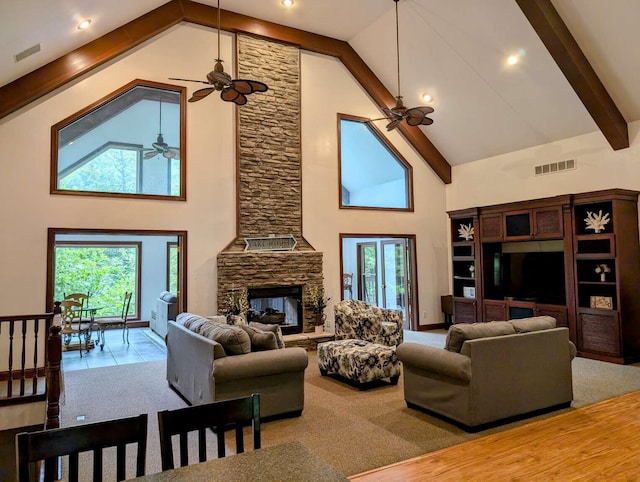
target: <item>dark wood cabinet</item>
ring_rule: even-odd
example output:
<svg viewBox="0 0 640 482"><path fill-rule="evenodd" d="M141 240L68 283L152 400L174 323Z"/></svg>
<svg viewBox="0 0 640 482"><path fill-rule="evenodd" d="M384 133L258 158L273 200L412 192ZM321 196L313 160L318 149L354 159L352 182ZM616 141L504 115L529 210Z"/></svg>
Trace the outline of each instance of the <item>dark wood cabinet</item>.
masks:
<svg viewBox="0 0 640 482"><path fill-rule="evenodd" d="M628 363L640 359L640 297L637 290L640 279L640 247L638 241L638 192L615 189L604 191L575 195L573 205L573 234L577 327L577 345L579 355L621 363Z"/></svg>
<svg viewBox="0 0 640 482"><path fill-rule="evenodd" d="M640 361L640 250L638 224L638 191L611 189L450 212L452 248L452 281L454 301L454 323L513 319L529 316L547 315L556 318L558 326L566 326L581 356L620 363ZM473 239L460 239L462 225L475 227ZM468 275L471 265L475 274Z"/></svg>
<svg viewBox="0 0 640 482"><path fill-rule="evenodd" d="M484 300L483 305L484 321L507 320L508 318L507 309L507 305L504 301L492 300Z"/></svg>
<svg viewBox="0 0 640 482"><path fill-rule="evenodd" d="M479 249L478 232L478 217L476 209L472 209L450 213L451 221L452 286L453 290L453 323L473 323L481 319L477 300L482 298L480 285L478 279L480 267L477 255Z"/></svg>
<svg viewBox="0 0 640 482"><path fill-rule="evenodd" d="M562 206L552 206L552 207L532 209L533 229L533 235L534 239L557 239L563 237L563 221Z"/></svg>
<svg viewBox="0 0 640 482"><path fill-rule="evenodd" d="M480 237L483 242L492 241L503 241L503 218L502 213L492 213L490 214L485 214L480 217Z"/></svg>
<svg viewBox="0 0 640 482"><path fill-rule="evenodd" d="M453 303L453 323L475 323L477 320L477 301L475 300L455 298L454 296Z"/></svg>

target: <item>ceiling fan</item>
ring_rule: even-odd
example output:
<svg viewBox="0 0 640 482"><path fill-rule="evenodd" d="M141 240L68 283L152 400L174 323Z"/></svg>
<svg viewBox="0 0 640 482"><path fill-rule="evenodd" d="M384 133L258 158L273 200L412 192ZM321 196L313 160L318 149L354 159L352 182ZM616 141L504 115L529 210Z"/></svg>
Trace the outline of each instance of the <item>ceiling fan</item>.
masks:
<svg viewBox="0 0 640 482"><path fill-rule="evenodd" d="M386 126L387 131L394 130L404 119L409 126L427 125L431 125L434 121L426 115L434 112L433 108L429 106L421 106L410 108L405 107L400 92L400 74L399 39L398 14L398 0L393 0L395 4L396 45L397 65L397 80L398 94L395 98L397 102L393 108L389 108L383 107L382 109L386 116L381 118L373 119L368 122L383 120L391 121Z"/></svg>
<svg viewBox="0 0 640 482"><path fill-rule="evenodd" d="M152 143L152 149L145 149L142 151L149 151L144 154L144 159L150 159L158 155L162 155L164 157L168 159L179 159L179 150L175 148L169 147L167 143L164 142L162 131L162 102L160 99L159 104L159 133L156 142Z"/></svg>
<svg viewBox="0 0 640 482"><path fill-rule="evenodd" d="M207 81L177 78L169 78L173 80L195 82L203 83L212 86L195 91L192 96L188 101L193 102L199 101L210 94L215 91L221 91L221 100L226 101L233 102L238 105L243 105L247 103L247 95L257 92L264 92L268 90L268 86L265 83L253 80L239 79L231 79L231 76L225 72L220 57L220 1L218 0L217 5L218 25L217 29L218 53L213 70L206 75Z"/></svg>

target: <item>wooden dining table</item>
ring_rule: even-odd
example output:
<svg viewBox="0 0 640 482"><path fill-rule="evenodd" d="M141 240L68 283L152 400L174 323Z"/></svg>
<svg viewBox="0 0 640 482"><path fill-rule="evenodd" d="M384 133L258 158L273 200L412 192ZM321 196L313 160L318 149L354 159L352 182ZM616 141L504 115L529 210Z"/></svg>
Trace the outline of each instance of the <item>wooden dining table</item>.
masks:
<svg viewBox="0 0 640 482"><path fill-rule="evenodd" d="M254 481L267 480L290 481L348 481L346 477L335 468L315 454L300 442L296 441L262 448L222 458L212 459L207 461L157 473L145 475L131 480L139 482L200 481Z"/></svg>

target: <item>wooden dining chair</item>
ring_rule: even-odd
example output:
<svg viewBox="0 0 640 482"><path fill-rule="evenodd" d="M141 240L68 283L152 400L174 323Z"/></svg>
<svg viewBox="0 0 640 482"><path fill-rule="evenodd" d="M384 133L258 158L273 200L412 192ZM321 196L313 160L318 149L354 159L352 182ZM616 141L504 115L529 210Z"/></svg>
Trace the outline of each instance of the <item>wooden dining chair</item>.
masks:
<svg viewBox="0 0 640 482"><path fill-rule="evenodd" d="M236 453L244 453L243 427L252 425L253 449L259 449L261 445L260 432L260 398L258 393L251 396L228 400L220 401L173 410L166 410L158 413L162 470L169 470L174 468L172 436L179 435L179 444L180 466L188 466L188 447L187 438L189 432L198 431L198 444L199 462L207 461L206 450L206 429L210 428L216 433L219 458L225 457L225 431L235 430L236 446Z"/></svg>
<svg viewBox="0 0 640 482"><path fill-rule="evenodd" d="M76 301L81 303L83 309L89 307L89 295L84 293L79 292L77 293L63 294L65 300L69 300ZM81 320L86 322L92 321L92 318L87 312L81 311L80 316Z"/></svg>
<svg viewBox="0 0 640 482"><path fill-rule="evenodd" d="M16 438L18 482L27 482L31 480L41 480L38 462L44 461L44 481L49 482L57 479L57 466L59 457L68 456L68 482L77 482L79 478L79 453L93 451L92 481L101 481L103 474L103 449L116 446L116 476L118 481L126 479L126 444L137 443L136 458L136 476L145 475L148 414L142 414L138 416L83 425L18 434Z"/></svg>
<svg viewBox="0 0 640 482"><path fill-rule="evenodd" d="M129 343L128 332L129 328L128 323L128 317L132 293L126 291L121 309L120 316L99 318L94 319L93 324L96 325L99 331L99 336L98 341L100 344L102 350L105 343L105 330L112 327L123 327L123 344L125 341L125 331L126 333L126 342Z"/></svg>
<svg viewBox="0 0 640 482"><path fill-rule="evenodd" d="M61 322L61 334L63 341L66 346L70 346L73 339L74 335L78 337L80 348L80 355L82 358L82 346L84 343L84 349L89 352L90 330L93 323L89 320L83 320L81 316L82 310L82 303L74 300L64 300L60 302L61 312L60 316Z"/></svg>

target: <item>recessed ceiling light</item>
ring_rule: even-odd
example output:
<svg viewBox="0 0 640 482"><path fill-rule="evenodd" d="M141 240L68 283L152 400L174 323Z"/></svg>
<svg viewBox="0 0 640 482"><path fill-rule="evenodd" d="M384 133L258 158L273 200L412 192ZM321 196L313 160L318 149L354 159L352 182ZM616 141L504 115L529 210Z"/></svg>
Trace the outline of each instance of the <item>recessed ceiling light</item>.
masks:
<svg viewBox="0 0 640 482"><path fill-rule="evenodd" d="M81 30L85 29L89 27L91 23L91 19L87 19L78 24L77 28Z"/></svg>
<svg viewBox="0 0 640 482"><path fill-rule="evenodd" d="M428 103L432 101L433 99L433 97L429 94L425 93L423 94L422 94L421 98L423 102Z"/></svg>
<svg viewBox="0 0 640 482"><path fill-rule="evenodd" d="M293 0L281 0L281 4L286 7L289 7L293 6L294 2Z"/></svg>
<svg viewBox="0 0 640 482"><path fill-rule="evenodd" d="M510 65L514 65L518 63L519 59L519 56L517 55L510 55L507 59L507 63Z"/></svg>

